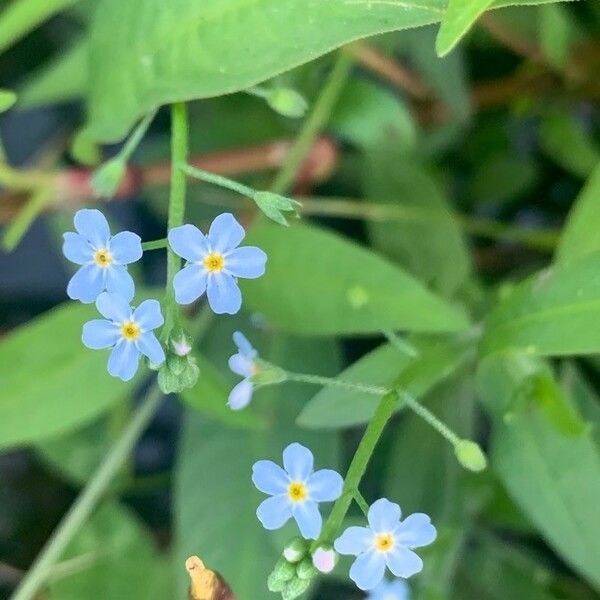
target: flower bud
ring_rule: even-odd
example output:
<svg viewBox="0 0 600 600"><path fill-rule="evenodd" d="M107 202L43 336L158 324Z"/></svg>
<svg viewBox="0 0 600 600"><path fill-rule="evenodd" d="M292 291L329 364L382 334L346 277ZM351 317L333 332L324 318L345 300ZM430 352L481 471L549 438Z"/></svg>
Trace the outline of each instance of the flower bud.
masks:
<svg viewBox="0 0 600 600"><path fill-rule="evenodd" d="M92 176L91 181L91 185L96 195L100 197L109 198L113 197L120 185L127 167L126 163L120 157L116 157L107 161L96 170Z"/></svg>
<svg viewBox="0 0 600 600"><path fill-rule="evenodd" d="M287 582L288 582L295 577L295 567L284 558L280 558L277 562L267 581L268 589L273 592L279 592L283 590Z"/></svg>
<svg viewBox="0 0 600 600"><path fill-rule="evenodd" d="M259 386L271 385L281 383L287 379L286 372L282 369L276 366L259 359L255 360L257 371L250 378L250 380L254 385Z"/></svg>
<svg viewBox="0 0 600 600"><path fill-rule="evenodd" d="M301 595L309 588L311 581L310 579L301 579L297 577L293 577L286 585L282 591L282 600L294 600Z"/></svg>
<svg viewBox="0 0 600 600"><path fill-rule="evenodd" d="M289 212L297 214L297 207L302 206L299 202L281 195L266 191L257 191L254 196L253 199L263 213L272 220L287 227L288 223L282 212Z"/></svg>
<svg viewBox="0 0 600 600"><path fill-rule="evenodd" d="M315 568L320 572L326 574L330 573L335 567L337 556L336 552L330 548L319 547L312 555L312 562Z"/></svg>
<svg viewBox="0 0 600 600"><path fill-rule="evenodd" d="M299 118L304 116L308 107L308 104L302 95L292 88L282 87L276 87L271 89L266 97L266 101L271 108L278 113L284 116L292 118Z"/></svg>
<svg viewBox="0 0 600 600"><path fill-rule="evenodd" d="M470 440L462 439L457 442L454 446L455 454L460 464L465 468L472 471L477 472L483 471L487 465L487 459L485 455L478 444Z"/></svg>
<svg viewBox="0 0 600 600"><path fill-rule="evenodd" d="M291 563L296 563L303 559L306 555L308 551L308 545L306 541L300 537L296 537L289 542L285 547L283 551L283 555L286 560Z"/></svg>
<svg viewBox="0 0 600 600"><path fill-rule="evenodd" d="M191 355L184 357L180 357L169 352L167 355L167 359L159 369L158 378L158 383L161 390L164 394L173 393L177 393L194 386L199 376L200 372L195 360Z"/></svg>
<svg viewBox="0 0 600 600"><path fill-rule="evenodd" d="M311 559L307 557L297 564L296 569L296 573L299 578L303 580L309 580L315 577L317 573L317 570L313 564Z"/></svg>

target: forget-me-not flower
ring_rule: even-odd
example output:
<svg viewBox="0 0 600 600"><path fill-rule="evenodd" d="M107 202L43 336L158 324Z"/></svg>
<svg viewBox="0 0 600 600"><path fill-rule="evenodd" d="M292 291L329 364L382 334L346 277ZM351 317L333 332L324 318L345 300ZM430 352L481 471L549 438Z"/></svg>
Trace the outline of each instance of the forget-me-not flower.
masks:
<svg viewBox="0 0 600 600"><path fill-rule="evenodd" d="M336 471L324 469L313 472L314 458L310 450L298 443L291 443L283 452L283 468L270 460L261 460L254 464L252 479L255 486L261 491L272 496L260 504L257 510L257 515L265 529L272 530L281 528L292 516L295 520L304 539L318 539L322 525L322 518L317 504L321 502L332 502L341 495L343 484L342 478Z"/></svg>
<svg viewBox="0 0 600 600"><path fill-rule="evenodd" d="M254 386L250 378L255 374L258 370L255 360L258 354L244 335L237 330L233 335L233 339L238 348L238 352L230 357L229 362L230 369L236 374L245 378L235 386L229 394L228 405L232 410L240 410L246 407L250 402L252 397Z"/></svg>
<svg viewBox="0 0 600 600"><path fill-rule="evenodd" d="M400 506L385 499L380 499L371 506L368 513L368 527L349 527L335 542L334 547L339 554L358 556L350 569L350 577L361 590L372 590L382 581L386 566L397 577L407 578L421 571L424 563L411 549L430 544L435 540L437 533L428 516L422 513L416 513L409 516L402 522Z"/></svg>
<svg viewBox="0 0 600 600"><path fill-rule="evenodd" d="M132 232L124 231L111 236L108 222L102 213L95 209L81 209L74 215L74 224L77 231L64 233L63 253L67 259L81 266L68 283L67 293L70 298L85 303L94 302L100 293L105 290L122 295L126 300L131 301L134 295L134 282L125 265L132 263L140 259L142 255L141 237Z"/></svg>
<svg viewBox="0 0 600 600"><path fill-rule="evenodd" d="M186 266L176 274L173 282L176 301L181 304L192 303L206 292L211 309L218 314L235 314L240 310L242 298L235 278L257 278L265 273L266 254L257 247L238 247L245 235L244 229L230 213L224 213L214 218L207 237L194 225L187 224L171 229L168 234L169 243L173 251L188 262Z"/></svg>
<svg viewBox="0 0 600 600"><path fill-rule="evenodd" d="M92 320L84 324L82 338L84 345L92 349L113 348L108 361L108 372L113 376L118 377L125 381L131 380L137 371L140 354L147 356L154 364L161 364L165 359L165 353L153 330L161 326L164 321L158 300L145 300L133 311L128 301L121 295L104 292L97 297L96 304L97 309L106 318Z"/></svg>
<svg viewBox="0 0 600 600"><path fill-rule="evenodd" d="M377 587L370 592L366 599L367 600L409 600L410 594L410 589L407 583L401 579L396 579L392 581L388 581L384 579Z"/></svg>

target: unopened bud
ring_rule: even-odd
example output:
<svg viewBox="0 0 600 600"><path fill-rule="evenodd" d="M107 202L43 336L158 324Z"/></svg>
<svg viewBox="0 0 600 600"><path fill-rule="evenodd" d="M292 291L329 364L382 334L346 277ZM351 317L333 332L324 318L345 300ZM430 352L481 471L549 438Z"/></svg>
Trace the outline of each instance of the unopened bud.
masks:
<svg viewBox="0 0 600 600"><path fill-rule="evenodd" d="M320 547L312 554L312 562L315 568L320 572L326 574L330 573L335 568L337 556L336 552L332 548L327 549Z"/></svg>
<svg viewBox="0 0 600 600"><path fill-rule="evenodd" d="M297 564L296 573L299 578L304 580L307 579L309 580L315 577L317 573L317 570L313 564L312 560L307 557Z"/></svg>
<svg viewBox="0 0 600 600"><path fill-rule="evenodd" d="M271 108L281 115L292 118L299 118L304 116L308 107L308 104L302 95L292 88L282 87L277 87L270 90L266 98L267 102Z"/></svg>
<svg viewBox="0 0 600 600"><path fill-rule="evenodd" d="M282 600L294 600L302 595L309 587L311 583L311 579L302 579L295 577L288 582L282 591Z"/></svg>
<svg viewBox="0 0 600 600"><path fill-rule="evenodd" d="M296 576L295 566L283 558L280 558L277 562L267 581L268 589L273 592L279 592L283 590L287 582Z"/></svg>
<svg viewBox="0 0 600 600"><path fill-rule="evenodd" d="M462 439L457 442L454 447L456 457L461 465L465 468L472 471L477 472L483 471L487 465L487 459L485 455L478 444L470 440Z"/></svg>
<svg viewBox="0 0 600 600"><path fill-rule="evenodd" d="M179 393L185 389L193 387L197 381L200 372L195 360L192 356L180 357L172 354L168 354L166 362L160 368L158 375L158 383L161 390L164 394L173 393Z"/></svg>
<svg viewBox="0 0 600 600"><path fill-rule="evenodd" d="M192 347L188 340L183 336L179 341L172 340L171 343L175 354L181 357L187 356L191 351Z"/></svg>
<svg viewBox="0 0 600 600"><path fill-rule="evenodd" d="M308 546L305 540L299 537L296 537L288 543L285 547L283 551L283 555L286 560L291 563L296 563L303 559L306 555L308 551Z"/></svg>
<svg viewBox="0 0 600 600"><path fill-rule="evenodd" d="M287 227L288 223L282 212L290 212L297 215L297 208L302 205L294 200L281 195L266 191L257 191L253 198L257 205L264 214L272 220Z"/></svg>
<svg viewBox="0 0 600 600"><path fill-rule="evenodd" d="M96 170L92 176L91 183L93 189L97 196L105 198L113 198L120 185L127 167L126 163L120 157L116 157L107 161Z"/></svg>

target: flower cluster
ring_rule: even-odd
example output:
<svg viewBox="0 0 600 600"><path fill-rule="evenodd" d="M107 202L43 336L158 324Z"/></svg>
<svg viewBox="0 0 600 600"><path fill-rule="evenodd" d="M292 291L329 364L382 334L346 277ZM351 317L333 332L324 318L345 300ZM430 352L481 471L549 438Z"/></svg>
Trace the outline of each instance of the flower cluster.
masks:
<svg viewBox="0 0 600 600"><path fill-rule="evenodd" d="M159 372L159 383L171 392L194 384L198 370L190 354L191 346L182 329L176 326L166 334L167 352L153 332L165 323L158 300L145 300L135 308L131 306L135 293L135 283L126 266L139 260L143 254L141 238L133 232L123 230L112 237L107 219L97 209L81 209L74 216L75 232L64 233L63 255L80 267L67 284L67 293L70 298L88 304L95 303L98 311L104 318L89 321L83 326L82 342L90 349L112 349L107 366L109 374L128 382L138 370L140 355L147 357L152 367L157 368L165 362L168 372ZM169 230L168 239L173 252L188 261L185 267L175 275L173 285L176 302L188 305L206 292L209 304L215 313L237 313L241 307L241 295L236 278L257 278L265 272L266 254L256 247L238 247L245 235L244 229L229 212L215 218L206 237L196 226L188 224ZM249 403L250 395L242 390L238 395L242 399L245 392Z"/></svg>

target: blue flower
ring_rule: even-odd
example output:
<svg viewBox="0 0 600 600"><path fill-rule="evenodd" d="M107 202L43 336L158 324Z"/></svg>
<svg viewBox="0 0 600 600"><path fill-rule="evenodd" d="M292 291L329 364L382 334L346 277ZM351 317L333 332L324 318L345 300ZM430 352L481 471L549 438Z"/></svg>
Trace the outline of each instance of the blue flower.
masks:
<svg viewBox="0 0 600 600"><path fill-rule="evenodd" d="M122 295L126 300L131 301L134 295L134 281L124 265L138 261L142 255L141 239L137 234L127 231L111 236L108 222L100 211L93 209L81 209L74 215L74 224L77 231L64 233L63 253L67 259L81 266L68 283L67 293L70 298L85 303L94 302L100 293L105 290Z"/></svg>
<svg viewBox="0 0 600 600"><path fill-rule="evenodd" d="M171 229L168 234L169 243L173 251L188 262L186 266L174 276L175 300L182 305L192 303L206 292L211 309L218 314L235 314L240 310L242 298L235 278L258 278L265 273L266 254L257 247L238 247L245 235L244 229L230 213L224 213L215 218L206 237L196 226L188 224Z"/></svg>
<svg viewBox="0 0 600 600"><path fill-rule="evenodd" d="M161 326L164 321L158 300L145 300L133 311L128 301L121 295L104 292L98 296L96 303L97 310L107 319L92 320L84 324L82 338L84 345L92 349L113 348L108 361L108 372L113 376L118 377L125 381L131 380L137 371L140 354L147 356L156 366L165 361L165 352L152 330Z"/></svg>
<svg viewBox="0 0 600 600"><path fill-rule="evenodd" d="M258 354L244 335L237 330L233 335L233 339L238 348L238 352L229 358L229 368L236 374L245 378L233 388L229 395L228 406L233 410L240 410L246 407L250 403L252 396L254 387L250 377L258 371L254 360Z"/></svg>
<svg viewBox="0 0 600 600"><path fill-rule="evenodd" d="M410 588L404 580L400 579L395 580L390 582L383 579L380 584L368 595L366 600L409 600L410 594Z"/></svg>
<svg viewBox="0 0 600 600"><path fill-rule="evenodd" d="M272 496L260 504L257 510L257 515L265 529L272 530L281 528L292 516L295 520L304 539L318 539L322 525L322 519L317 503L334 501L341 495L343 484L342 478L336 471L325 469L313 472L314 457L310 450L298 443L292 443L283 452L283 469L272 461L265 460L259 461L254 465L252 479L255 486L261 491Z"/></svg>
<svg viewBox="0 0 600 600"><path fill-rule="evenodd" d="M385 499L380 499L371 506L368 513L369 527L349 527L335 542L334 547L339 554L358 556L350 570L350 577L361 590L372 590L380 583L384 576L386 565L396 577L407 578L421 571L423 567L422 560L411 549L431 544L435 539L437 534L427 515L420 513L411 514L402 522L400 506Z"/></svg>

